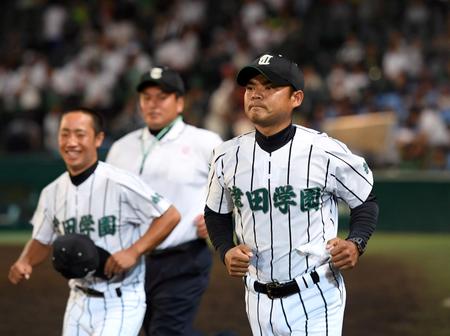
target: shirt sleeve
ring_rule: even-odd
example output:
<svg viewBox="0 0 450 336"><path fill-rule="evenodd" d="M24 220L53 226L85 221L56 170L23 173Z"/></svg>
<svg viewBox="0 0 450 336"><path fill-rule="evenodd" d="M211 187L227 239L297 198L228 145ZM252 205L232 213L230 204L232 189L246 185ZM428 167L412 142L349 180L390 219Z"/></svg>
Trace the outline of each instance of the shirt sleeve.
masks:
<svg viewBox="0 0 450 336"><path fill-rule="evenodd" d="M224 154L216 155L213 152L213 156L211 162L208 180L208 188L207 193L206 204L208 208L217 213L222 214L228 213L232 212L233 208L233 204L231 196L230 191L226 188L224 180Z"/></svg>
<svg viewBox="0 0 450 336"><path fill-rule="evenodd" d="M331 170L331 176L333 189L333 193L338 197L344 200L349 206L352 209L360 205L366 200L372 189L373 185L373 174L363 157L354 154L344 145L336 141L340 146L326 151L330 160Z"/></svg>
<svg viewBox="0 0 450 336"><path fill-rule="evenodd" d="M137 216L138 220L138 224L148 225L154 218L160 217L171 205L164 197L156 192L142 180L136 176L131 179L123 188L125 199L124 203L127 208L127 213L123 216L135 219ZM130 220L134 222L136 220Z"/></svg>

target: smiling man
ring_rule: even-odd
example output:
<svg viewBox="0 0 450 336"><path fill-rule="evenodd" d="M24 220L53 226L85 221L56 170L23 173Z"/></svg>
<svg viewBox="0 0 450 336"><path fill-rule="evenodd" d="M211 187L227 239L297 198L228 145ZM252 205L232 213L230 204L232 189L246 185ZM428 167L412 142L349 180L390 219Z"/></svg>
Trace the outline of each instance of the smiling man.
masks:
<svg viewBox="0 0 450 336"><path fill-rule="evenodd" d="M25 279L29 279L35 267L45 260L54 246L53 261L55 268L68 278L71 290L64 318L63 335L137 335L143 320L145 311L144 270L144 254L152 250L169 234L179 221L180 217L178 211L137 177L108 164L98 161L97 150L104 138L101 116L92 110L81 108L65 112L61 119L59 131L59 150L68 170L42 190L38 205L31 222L33 226L32 238L26 245L19 259L11 266L8 277L14 285ZM105 251L106 259L100 264L98 251Z"/></svg>
<svg viewBox="0 0 450 336"><path fill-rule="evenodd" d="M205 211L205 218L211 242L220 253L230 276L244 277L247 315L254 335L297 335L336 336L341 335L346 295L341 270L353 268L363 252L377 222L378 206L372 193L373 177L364 159L351 153L345 145L317 131L292 124L292 112L301 105L304 97L302 72L294 62L275 54L264 54L238 72L237 83L245 87L244 104L245 113L256 129L226 142L216 148L209 176L209 189ZM350 231L347 239L338 238L338 199L342 199L351 208ZM238 244L233 241L233 229L237 238Z"/></svg>

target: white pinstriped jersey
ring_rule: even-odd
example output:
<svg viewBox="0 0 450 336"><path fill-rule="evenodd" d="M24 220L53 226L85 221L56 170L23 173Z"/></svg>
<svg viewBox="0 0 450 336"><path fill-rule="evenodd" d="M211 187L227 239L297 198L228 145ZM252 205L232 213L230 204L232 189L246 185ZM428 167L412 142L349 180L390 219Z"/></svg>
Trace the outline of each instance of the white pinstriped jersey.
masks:
<svg viewBox="0 0 450 336"><path fill-rule="evenodd" d="M99 162L94 172L80 185L76 186L71 182L68 172L64 173L54 181L44 188L41 193L38 205L31 222L34 227L32 237L44 244L52 244L58 235L66 233L80 233L89 235L95 244L103 248L112 254L130 246L146 232L153 219L162 215L170 205L167 201L154 191L138 177L103 162ZM143 256L138 263L123 276L116 276L108 281L88 275L85 279L72 279L69 283L72 289L76 285L92 288L104 292L110 288L122 286L134 285L143 286L145 270Z"/></svg>
<svg viewBox="0 0 450 336"><path fill-rule="evenodd" d="M208 175L209 163L212 154L213 148L222 142L219 136L213 132L187 125L179 118L168 133L159 141L149 132L148 128L143 128L130 133L115 142L108 153L107 162L137 174L142 164L141 178L145 181L156 191L161 194L178 209L182 217L179 223L164 241L157 248L162 249L175 246L198 238L194 221L198 215L203 213ZM147 149L148 157L144 158Z"/></svg>
<svg viewBox="0 0 450 336"><path fill-rule="evenodd" d="M235 231L240 242L250 246L254 254L249 269L249 275L262 282L280 281L285 282L293 279L325 263L329 257L320 253L324 248L328 240L336 237L338 228L338 199L343 199L352 209L364 202L372 189L373 176L364 159L351 153L345 145L340 142L314 130L295 125L296 129L295 135L287 144L273 152L269 153L261 149L255 139L255 132L251 132L227 141L216 148L210 172L207 205L213 211L224 214L233 211L235 222ZM299 251L306 248L310 251L319 251L319 253L307 253Z"/></svg>

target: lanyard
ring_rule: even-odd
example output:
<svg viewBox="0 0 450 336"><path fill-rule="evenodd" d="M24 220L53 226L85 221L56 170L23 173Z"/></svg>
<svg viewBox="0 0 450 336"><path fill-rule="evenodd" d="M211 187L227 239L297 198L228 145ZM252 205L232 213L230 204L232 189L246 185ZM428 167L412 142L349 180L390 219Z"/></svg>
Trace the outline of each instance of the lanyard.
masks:
<svg viewBox="0 0 450 336"><path fill-rule="evenodd" d="M162 138L168 133L176 122L180 119L181 119L181 116L178 116L178 117L165 127L155 136L155 139L146 149L145 144L144 134L147 130L148 132L147 128L144 128L143 131L141 138L141 145L142 159L139 171L139 175L141 175L142 174L145 163L148 156L154 147L160 140Z"/></svg>

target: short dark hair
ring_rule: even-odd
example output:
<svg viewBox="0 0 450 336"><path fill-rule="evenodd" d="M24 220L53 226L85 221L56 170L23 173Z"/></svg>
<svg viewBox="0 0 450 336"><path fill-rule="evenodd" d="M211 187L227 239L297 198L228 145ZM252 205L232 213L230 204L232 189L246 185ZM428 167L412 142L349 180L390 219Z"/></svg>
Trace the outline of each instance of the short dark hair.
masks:
<svg viewBox="0 0 450 336"><path fill-rule="evenodd" d="M100 113L93 109L85 107L75 107L73 108L69 108L64 110L61 116L61 118L65 115L69 113L77 112L81 112L88 115L92 117L94 131L96 135L102 132L104 132L104 124L105 124L103 116Z"/></svg>

